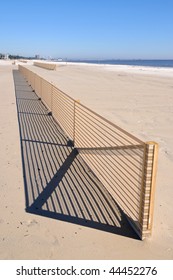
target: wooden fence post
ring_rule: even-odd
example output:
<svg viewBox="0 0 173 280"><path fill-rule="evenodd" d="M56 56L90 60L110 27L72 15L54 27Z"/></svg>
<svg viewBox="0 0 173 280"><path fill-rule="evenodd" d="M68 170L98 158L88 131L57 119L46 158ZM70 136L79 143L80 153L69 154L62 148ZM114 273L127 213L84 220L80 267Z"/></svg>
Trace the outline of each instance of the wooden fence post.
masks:
<svg viewBox="0 0 173 280"><path fill-rule="evenodd" d="M41 78L40 81L41 85L40 86L41 90L40 95L42 101L42 91L43 85L42 84L43 78Z"/></svg>
<svg viewBox="0 0 173 280"><path fill-rule="evenodd" d="M80 100L74 100L74 112L73 127L73 144L75 147L75 139L76 133L75 135L76 125L76 103L80 103Z"/></svg>
<svg viewBox="0 0 173 280"><path fill-rule="evenodd" d="M35 91L35 87L36 81L35 82L36 78L36 74L34 72L34 78L33 85L34 83L33 88L34 92Z"/></svg>
<svg viewBox="0 0 173 280"><path fill-rule="evenodd" d="M51 111L53 115L53 82L51 80Z"/></svg>
<svg viewBox="0 0 173 280"><path fill-rule="evenodd" d="M158 144L155 142L146 142L145 145L144 154L143 169L142 190L141 197L140 218L141 234L141 238L143 239L151 234L152 226L153 222L154 200L155 191L156 179L157 168L158 156Z"/></svg>

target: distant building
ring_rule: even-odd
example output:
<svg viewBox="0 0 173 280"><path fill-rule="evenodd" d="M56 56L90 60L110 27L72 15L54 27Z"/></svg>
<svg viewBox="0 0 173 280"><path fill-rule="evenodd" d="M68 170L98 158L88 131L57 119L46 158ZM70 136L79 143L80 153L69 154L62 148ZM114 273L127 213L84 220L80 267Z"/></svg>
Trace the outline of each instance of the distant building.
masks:
<svg viewBox="0 0 173 280"><path fill-rule="evenodd" d="M4 59L8 60L9 58L9 54L4 54L0 53L0 59Z"/></svg>
<svg viewBox="0 0 173 280"><path fill-rule="evenodd" d="M35 57L35 59L40 59L40 55L36 54Z"/></svg>
<svg viewBox="0 0 173 280"><path fill-rule="evenodd" d="M4 59L8 60L9 58L9 54L5 54Z"/></svg>

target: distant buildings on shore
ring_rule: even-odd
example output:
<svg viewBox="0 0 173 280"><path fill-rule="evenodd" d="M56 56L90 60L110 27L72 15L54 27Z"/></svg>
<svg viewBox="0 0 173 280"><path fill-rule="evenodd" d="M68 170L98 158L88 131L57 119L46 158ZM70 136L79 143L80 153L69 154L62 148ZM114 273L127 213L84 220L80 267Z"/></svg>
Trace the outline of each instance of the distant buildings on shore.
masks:
<svg viewBox="0 0 173 280"><path fill-rule="evenodd" d="M4 54L0 53L0 59L3 59L8 60L9 58L9 54Z"/></svg>
<svg viewBox="0 0 173 280"><path fill-rule="evenodd" d="M45 57L40 56L42 55L36 54L34 55L36 56L30 57L18 55L16 55L0 53L0 59L7 60L23 59L40 60L56 61L60 62L65 61L67 61L67 59L64 59L60 57L58 58L52 58L51 56Z"/></svg>
<svg viewBox="0 0 173 280"><path fill-rule="evenodd" d="M25 57L20 55L16 55L8 54L0 53L0 59L7 60L22 59L43 59L39 57L41 56L40 55L36 55L33 57Z"/></svg>

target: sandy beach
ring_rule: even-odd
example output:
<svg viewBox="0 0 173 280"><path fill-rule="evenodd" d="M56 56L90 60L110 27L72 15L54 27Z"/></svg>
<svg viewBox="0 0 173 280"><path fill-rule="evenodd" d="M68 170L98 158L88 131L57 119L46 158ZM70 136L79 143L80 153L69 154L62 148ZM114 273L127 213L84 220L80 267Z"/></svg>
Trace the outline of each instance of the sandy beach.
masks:
<svg viewBox="0 0 173 280"><path fill-rule="evenodd" d="M153 232L151 237L141 241L134 237L127 236L68 221L33 214L25 212L25 191L23 174L18 114L16 100L16 86L14 82L14 72L16 76L18 67L10 62L0 61L0 195L1 199L0 208L0 259L104 259L173 259L173 213L172 204L173 190L172 186L173 178L173 133L172 129L173 117L173 69L144 67L99 65L95 65L71 63L58 63L56 71L51 71L34 66L30 63L21 63L56 86L63 91L106 118L144 141L156 141L159 145L159 157L155 199Z"/></svg>

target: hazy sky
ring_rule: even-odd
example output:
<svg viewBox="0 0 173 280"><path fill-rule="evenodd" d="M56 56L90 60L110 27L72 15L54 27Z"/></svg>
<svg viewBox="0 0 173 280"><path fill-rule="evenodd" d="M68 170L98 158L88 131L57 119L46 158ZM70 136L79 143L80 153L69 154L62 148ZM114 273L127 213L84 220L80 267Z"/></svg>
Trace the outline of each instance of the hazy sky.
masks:
<svg viewBox="0 0 173 280"><path fill-rule="evenodd" d="M33 56L37 54L44 56L68 58L95 59L115 58L126 59L140 58L147 59L157 58L164 59L173 59L173 0L25 0L2 0L0 6L1 11L0 16L0 53L21 54L19 55Z"/></svg>

